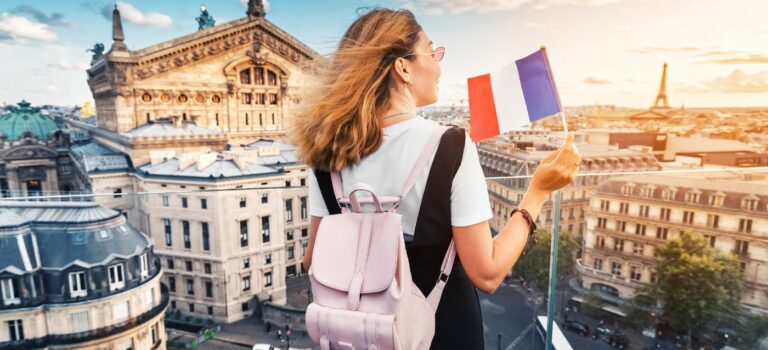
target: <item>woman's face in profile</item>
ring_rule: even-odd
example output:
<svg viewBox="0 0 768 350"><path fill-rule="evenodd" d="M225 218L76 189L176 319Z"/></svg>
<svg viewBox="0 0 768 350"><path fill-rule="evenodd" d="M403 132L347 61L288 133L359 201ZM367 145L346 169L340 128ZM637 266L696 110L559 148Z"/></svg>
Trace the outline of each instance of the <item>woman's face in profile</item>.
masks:
<svg viewBox="0 0 768 350"><path fill-rule="evenodd" d="M418 54L410 56L410 74L413 85L411 89L417 107L433 104L438 100L438 80L441 74L441 69L438 63L430 53L434 51L433 43L423 30L421 31L417 42L413 52Z"/></svg>

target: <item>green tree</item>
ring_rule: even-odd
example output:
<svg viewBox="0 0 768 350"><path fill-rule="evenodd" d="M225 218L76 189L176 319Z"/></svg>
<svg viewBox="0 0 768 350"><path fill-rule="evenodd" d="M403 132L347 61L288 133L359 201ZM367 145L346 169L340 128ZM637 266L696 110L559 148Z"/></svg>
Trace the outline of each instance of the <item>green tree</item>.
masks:
<svg viewBox="0 0 768 350"><path fill-rule="evenodd" d="M590 290L584 297L581 307L583 313L590 316L595 317L602 317L604 312L602 308L603 304L603 300L595 290Z"/></svg>
<svg viewBox="0 0 768 350"><path fill-rule="evenodd" d="M658 261L656 265L657 283L648 286L649 293L661 303L665 317L676 330L686 332L688 336L688 347L690 348L692 336L699 336L713 329L722 318L738 308L738 302L742 287L742 276L736 259L731 255L720 254L708 247L705 239L685 231L681 236L673 239L657 248Z"/></svg>
<svg viewBox="0 0 768 350"><path fill-rule="evenodd" d="M552 236L550 231L544 229L540 229L535 233L538 242L534 244L533 239L529 239L527 243L525 255L521 256L514 268L517 273L526 280L535 282L538 287L546 292L549 278L550 253L551 239ZM570 275L574 270L575 255L579 247L578 243L571 232L561 231L559 235L558 261L557 272L558 276L563 276Z"/></svg>

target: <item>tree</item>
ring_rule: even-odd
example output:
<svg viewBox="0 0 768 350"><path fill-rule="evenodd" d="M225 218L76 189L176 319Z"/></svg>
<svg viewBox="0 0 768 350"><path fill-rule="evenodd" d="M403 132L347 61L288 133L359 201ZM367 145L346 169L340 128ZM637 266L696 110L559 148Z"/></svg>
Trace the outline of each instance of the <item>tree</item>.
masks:
<svg viewBox="0 0 768 350"><path fill-rule="evenodd" d="M749 317L745 323L738 332L742 349L758 349L762 340L768 336L768 317L764 316L758 317Z"/></svg>
<svg viewBox="0 0 768 350"><path fill-rule="evenodd" d="M590 290L584 297L581 307L583 313L590 316L595 317L602 317L604 312L602 308L603 304L603 300L595 290Z"/></svg>
<svg viewBox="0 0 768 350"><path fill-rule="evenodd" d="M514 268L518 274L528 281L535 282L538 288L545 290L549 279L550 254L551 240L552 235L550 231L544 229L540 229L535 233L538 242L534 244L533 239L529 239L526 246L526 253L520 257ZM558 261L557 270L558 276L563 276L571 274L574 270L575 255L579 246L572 233L563 230L559 235Z"/></svg>
<svg viewBox="0 0 768 350"><path fill-rule="evenodd" d="M692 336L698 336L713 329L724 316L737 308L742 286L742 276L736 259L731 255L723 255L709 248L705 239L686 232L657 248L658 260L656 264L657 282L648 286L648 292L661 303L665 317L676 330L686 332L690 349Z"/></svg>

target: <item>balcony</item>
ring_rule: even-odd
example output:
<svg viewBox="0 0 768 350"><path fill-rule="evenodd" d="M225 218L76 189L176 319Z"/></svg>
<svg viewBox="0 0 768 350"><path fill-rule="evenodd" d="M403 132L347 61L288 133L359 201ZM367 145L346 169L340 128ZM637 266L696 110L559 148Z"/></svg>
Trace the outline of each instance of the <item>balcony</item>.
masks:
<svg viewBox="0 0 768 350"><path fill-rule="evenodd" d="M159 315L165 312L170 302L167 285L161 284L161 298L160 303L148 311L142 314L124 321L119 324L100 328L78 333L49 335L41 338L27 339L21 341L0 343L0 348L7 350L22 350L40 348L46 348L52 346L63 346L84 343L105 338L123 333L127 331L145 324Z"/></svg>

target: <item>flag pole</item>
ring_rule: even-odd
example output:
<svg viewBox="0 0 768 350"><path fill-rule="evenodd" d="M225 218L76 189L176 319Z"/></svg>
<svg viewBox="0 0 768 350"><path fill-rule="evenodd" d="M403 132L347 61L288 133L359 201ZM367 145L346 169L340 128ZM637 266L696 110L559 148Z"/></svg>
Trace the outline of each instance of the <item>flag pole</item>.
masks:
<svg viewBox="0 0 768 350"><path fill-rule="evenodd" d="M546 341L545 346L546 350L553 350L552 339L555 308L556 292L557 270L561 209L561 204L562 194L560 189L555 191L554 224L552 231L550 254L550 266L548 298L547 323ZM563 123L564 135L567 140L568 128L565 114L561 105L559 114ZM551 68L546 54L546 49L543 45L541 48L547 63L547 67ZM555 89L554 79L551 74L551 69L550 70L550 78ZM558 99L559 104L559 94L554 94Z"/></svg>

